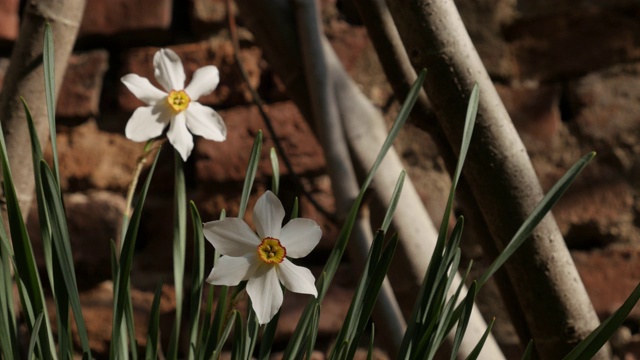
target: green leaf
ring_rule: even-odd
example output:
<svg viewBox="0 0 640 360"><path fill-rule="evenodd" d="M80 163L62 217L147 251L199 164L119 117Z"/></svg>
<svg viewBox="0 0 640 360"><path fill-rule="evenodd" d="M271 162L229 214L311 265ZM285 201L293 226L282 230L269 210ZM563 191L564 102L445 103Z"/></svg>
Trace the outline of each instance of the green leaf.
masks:
<svg viewBox="0 0 640 360"><path fill-rule="evenodd" d="M221 334L220 338L214 352L212 353L211 357L206 357L206 359L218 359L224 345L229 335L235 324L237 324L237 320L235 320L240 318L239 312L235 309L231 314L231 315L224 329L224 330Z"/></svg>
<svg viewBox="0 0 640 360"><path fill-rule="evenodd" d="M248 202L255 177L257 172L258 165L260 158L261 149L263 136L262 131L258 131L258 133L254 141L248 165L242 192L239 211L238 218L243 218L245 214Z"/></svg>
<svg viewBox="0 0 640 360"><path fill-rule="evenodd" d="M245 339L243 345L244 346L243 353L243 359L251 359L256 343L258 337L259 325L257 321L256 314L249 305L249 311L247 319L247 325L243 332Z"/></svg>
<svg viewBox="0 0 640 360"><path fill-rule="evenodd" d="M603 322L590 334L575 347L563 360L591 359L602 347L610 339L613 334L623 323L640 298L640 282L622 305L608 318Z"/></svg>
<svg viewBox="0 0 640 360"><path fill-rule="evenodd" d="M272 171L273 175L272 180L272 191L277 197L279 190L280 177L279 164L277 154L275 149L272 147L270 150L270 159L272 167Z"/></svg>
<svg viewBox="0 0 640 360"><path fill-rule="evenodd" d="M234 335L232 347L231 360L244 360L244 344L246 338L243 333L243 325L241 316L236 316L234 323Z"/></svg>
<svg viewBox="0 0 640 360"><path fill-rule="evenodd" d="M281 307L276 314L266 326L262 336L259 352L258 360L268 360L272 349L276 331L281 311Z"/></svg>
<svg viewBox="0 0 640 360"><path fill-rule="evenodd" d="M58 185L53 175L46 162L42 161L40 163L43 187L47 213L51 223L53 246L63 279L67 294L78 330L83 352L91 354L87 332L80 304L77 282L75 275L74 264L66 221L66 218ZM54 274L55 272L55 260L54 262Z"/></svg>
<svg viewBox="0 0 640 360"><path fill-rule="evenodd" d="M482 349L487 338L491 331L492 327L493 326L495 322L495 318L493 318L491 322L481 338L478 343L470 353L467 358L467 360L473 360L477 359Z"/></svg>
<svg viewBox="0 0 640 360"><path fill-rule="evenodd" d="M8 247L2 246L0 249L0 358L11 359L15 359L19 358L19 354L17 346L17 330L15 321L16 317L13 301L12 282L10 260L11 254ZM3 245L6 243L6 237L2 241Z"/></svg>
<svg viewBox="0 0 640 360"><path fill-rule="evenodd" d="M529 360L532 358L533 348L533 340L531 340L529 341L524 353L523 354L522 360Z"/></svg>
<svg viewBox="0 0 640 360"><path fill-rule="evenodd" d="M37 318L35 323L33 327L33 330L31 334L28 348L27 359L35 359L35 348L37 341L38 337L38 333L40 329L43 319L44 314L41 312Z"/></svg>
<svg viewBox="0 0 640 360"><path fill-rule="evenodd" d="M153 300L151 311L149 317L145 355L145 359L157 359L158 345L159 338L159 334L160 306L160 302L162 295L162 291L163 283L161 279L156 287Z"/></svg>
<svg viewBox="0 0 640 360"><path fill-rule="evenodd" d="M367 360L372 360L373 356L374 349L375 329L375 325L373 322L371 325L371 331L369 345L368 347Z"/></svg>
<svg viewBox="0 0 640 360"><path fill-rule="evenodd" d="M387 209L381 228L385 233L387 232L389 227L399 200L403 186L406 175L406 171L402 170L396 183L391 199L389 206Z"/></svg>
<svg viewBox="0 0 640 360"><path fill-rule="evenodd" d="M486 282L515 252L529 236L534 229L560 198L579 174L595 156L595 151L584 156L573 165L548 192L538 204L531 213L502 252L487 269L477 282L480 289Z"/></svg>
<svg viewBox="0 0 640 360"><path fill-rule="evenodd" d="M457 356L461 343L466 331L473 308L474 304L477 286L477 282L474 281L468 290L467 294L465 298L462 302L462 315L458 324L454 338L451 355L451 360L455 360Z"/></svg>
<svg viewBox="0 0 640 360"><path fill-rule="evenodd" d="M112 331L110 354L114 355L116 350L120 347L121 336L120 327L124 314L124 308L127 302L128 289L130 281L130 275L137 236L142 210L160 152L158 151L152 165L146 180L143 186L136 206L127 229L125 237L122 246L118 272L114 287L114 297Z"/></svg>
<svg viewBox="0 0 640 360"><path fill-rule="evenodd" d="M175 177L174 178L174 212L173 235L173 265L175 297L176 305L174 327L171 335L167 357L169 359L177 359L178 355L178 342L180 335L182 315L184 272L185 265L186 239L186 191L185 178L182 159L177 150L174 150Z"/></svg>
<svg viewBox="0 0 640 360"><path fill-rule="evenodd" d="M44 35L43 62L45 85L45 96L49 123L53 160L53 172L55 176L56 183L60 184L59 165L57 151L56 131L55 110L56 101L55 96L55 56L53 36L50 24L45 24Z"/></svg>
<svg viewBox="0 0 640 360"><path fill-rule="evenodd" d="M204 280L204 239L203 234L202 221L194 201L190 202L190 209L193 226L194 236L193 263L191 278L192 278L190 301L189 328L190 336L190 346L195 348L197 343L198 335L198 320L200 316L200 305L202 301L202 296ZM190 354L189 359L194 359Z"/></svg>

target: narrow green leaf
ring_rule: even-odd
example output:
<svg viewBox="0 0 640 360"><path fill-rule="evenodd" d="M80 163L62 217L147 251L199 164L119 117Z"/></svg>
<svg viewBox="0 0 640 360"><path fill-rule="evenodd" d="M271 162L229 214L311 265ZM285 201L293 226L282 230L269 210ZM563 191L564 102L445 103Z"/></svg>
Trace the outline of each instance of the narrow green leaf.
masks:
<svg viewBox="0 0 640 360"><path fill-rule="evenodd" d="M281 309L279 309L275 316L272 319L266 326L263 333L260 346L258 360L268 360L270 356L277 327L279 320Z"/></svg>
<svg viewBox="0 0 640 360"><path fill-rule="evenodd" d="M41 281L38 273L31 243L25 226L14 185L7 155L6 145L2 131L0 126L0 152L2 172L7 213L13 247L14 262L16 277L21 279L24 286L20 291L22 302L27 296L30 300L28 305L33 307L33 311L28 313L29 319L27 323L31 332L36 319L34 314L43 312L46 320L39 333L39 342L41 346L42 356L46 358L54 358L56 352L47 313ZM0 232L3 238L3 247L7 248L6 235L3 224L0 220Z"/></svg>
<svg viewBox="0 0 640 360"><path fill-rule="evenodd" d="M529 360L532 358L533 348L533 340L530 340L523 354L522 359L523 360Z"/></svg>
<svg viewBox="0 0 640 360"><path fill-rule="evenodd" d="M162 291L163 283L162 278L156 287L154 294L151 311L149 317L145 355L145 359L157 359L159 335L160 306L160 302L162 295Z"/></svg>
<svg viewBox="0 0 640 360"><path fill-rule="evenodd" d="M56 129L55 112L56 99L55 98L55 56L53 36L50 24L45 24L43 58L45 86L45 96L48 116L52 150L53 162L53 172L55 176L56 183L60 184L59 168L59 164L57 152Z"/></svg>
<svg viewBox="0 0 640 360"><path fill-rule="evenodd" d="M311 359L314 349L317 337L319 324L320 310L320 305L316 303L313 309L310 327L309 326L310 335L307 343L306 356L307 359Z"/></svg>
<svg viewBox="0 0 640 360"><path fill-rule="evenodd" d="M222 347L220 343L224 334L223 327L225 327L225 317L230 304L229 303L228 294L229 288L223 285L220 289L220 293L218 297L218 302L209 333L209 334L206 340L205 350L203 353L204 359L216 358L214 355L216 347Z"/></svg>
<svg viewBox="0 0 640 360"><path fill-rule="evenodd" d="M36 359L35 354L35 349L38 337L38 333L40 329L43 320L44 314L41 312L38 316L35 323L33 327L33 330L31 334L28 348L27 359Z"/></svg>
<svg viewBox="0 0 640 360"><path fill-rule="evenodd" d="M244 346L243 353L243 359L251 359L257 340L258 336L259 326L255 312L249 306L249 313L247 319L247 325L245 329L243 334L245 338L243 346Z"/></svg>
<svg viewBox="0 0 640 360"><path fill-rule="evenodd" d="M186 188L183 161L177 150L174 150L174 202L173 235L173 263L174 283L176 307L174 327L171 335L167 357L169 359L177 359L178 355L178 343L181 329L184 285L184 277L186 250L186 209L187 205L186 198Z"/></svg>
<svg viewBox="0 0 640 360"><path fill-rule="evenodd" d="M560 198L579 174L595 156L595 152L591 152L580 159L563 175L541 200L518 230L512 239L501 253L487 269L483 274L478 281L478 287L481 288L484 284L515 252L529 236L534 229Z"/></svg>
<svg viewBox="0 0 640 360"><path fill-rule="evenodd" d="M124 308L126 305L126 300L130 279L130 275L137 236L142 210L160 152L158 151L150 169L149 173L140 193L139 199L132 216L122 245L119 267L117 277L114 286L114 298L111 346L110 353L114 355L116 350L120 347L121 336L120 327L124 314Z"/></svg>
<svg viewBox="0 0 640 360"><path fill-rule="evenodd" d="M495 318L493 318L491 322L481 338L478 343L470 353L467 357L467 360L473 360L477 359L482 349L487 338L491 331L492 327L493 326L495 322Z"/></svg>
<svg viewBox="0 0 640 360"><path fill-rule="evenodd" d="M279 190L280 177L279 164L277 154L275 148L272 147L270 150L270 159L272 167L273 178L272 179L272 191L277 197Z"/></svg>
<svg viewBox="0 0 640 360"><path fill-rule="evenodd" d="M361 311L356 322L355 334L349 341L351 344L348 354L348 358L354 358L359 343L369 321L379 294L381 288L392 261L398 241L398 235L394 233L381 255L379 260L376 264L365 293Z"/></svg>
<svg viewBox="0 0 640 360"><path fill-rule="evenodd" d="M474 304L476 291L477 287L477 282L474 281L468 290L467 294L465 298L462 302L463 306L462 315L458 322L458 326L456 330L452 347L453 349L451 353L451 360L455 360L463 338L465 334L473 308Z"/></svg>
<svg viewBox="0 0 640 360"><path fill-rule="evenodd" d="M262 131L258 131L258 133L254 141L248 165L242 192L239 211L238 218L243 218L245 214L248 202L253 184L257 171L261 150L263 136Z"/></svg>
<svg viewBox="0 0 640 360"><path fill-rule="evenodd" d="M309 315L305 316L307 312L306 309L298 323L295 330L291 337L287 346L284 351L283 355L283 359L292 359L295 355L299 353L302 347L303 342L308 336L310 330L309 326L310 322L311 324L314 308L319 304L318 299L313 298L309 303L307 307L311 310L307 311Z"/></svg>
<svg viewBox="0 0 640 360"><path fill-rule="evenodd" d="M404 182L406 175L406 171L402 170L396 183L391 199L389 206L387 209L381 228L385 232L387 232L396 209L401 193Z"/></svg>
<svg viewBox="0 0 640 360"><path fill-rule="evenodd" d="M367 356L367 360L372 360L373 356L374 349L375 329L375 323L372 323L371 326L371 330L370 339Z"/></svg>
<svg viewBox="0 0 640 360"><path fill-rule="evenodd" d="M640 298L640 282L622 305L608 318L603 322L590 334L575 347L563 360L568 360L591 359L602 347L610 339L613 334L623 323Z"/></svg>
<svg viewBox="0 0 640 360"><path fill-rule="evenodd" d="M138 350L138 345L135 332L135 322L133 312L133 306L131 297L130 292L130 287L125 290L128 292L125 298L126 303L125 312L125 322L127 334L129 340L128 349L124 350L129 350L130 354L132 360L137 360L138 356L137 352Z"/></svg>
<svg viewBox="0 0 640 360"><path fill-rule="evenodd" d="M244 345L246 337L243 333L243 324L241 316L236 316L234 323L234 335L232 347L231 360L244 360Z"/></svg>
<svg viewBox="0 0 640 360"><path fill-rule="evenodd" d="M200 305L202 301L202 296L204 280L204 239L203 234L202 221L195 204L192 200L190 203L190 209L193 226L194 238L193 261L192 272L191 276L192 280L190 299L189 330L190 334L190 346L195 348L197 343L198 335L198 320L200 316ZM189 359L192 360L193 358L190 351Z"/></svg>
<svg viewBox="0 0 640 360"><path fill-rule="evenodd" d="M66 287L66 291L74 316L75 321L82 346L82 351L91 354L88 337L83 315L81 311L77 282L75 275L74 264L64 210L58 184L55 179L53 174L46 163L43 161L40 162L42 181L47 212L51 223L53 247L61 272Z"/></svg>
<svg viewBox="0 0 640 360"><path fill-rule="evenodd" d="M231 315L224 329L221 334L220 338L214 352L212 353L211 357L207 357L206 359L218 359L225 343L231 331L236 323L236 319L241 317L237 310L234 310Z"/></svg>

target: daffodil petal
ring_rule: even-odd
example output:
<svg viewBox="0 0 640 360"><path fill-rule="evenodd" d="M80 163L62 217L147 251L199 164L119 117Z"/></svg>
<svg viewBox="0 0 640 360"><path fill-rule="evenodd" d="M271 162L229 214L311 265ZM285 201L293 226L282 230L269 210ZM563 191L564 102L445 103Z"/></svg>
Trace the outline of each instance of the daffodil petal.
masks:
<svg viewBox="0 0 640 360"><path fill-rule="evenodd" d="M175 52L169 49L161 49L155 53L153 61L155 70L154 74L158 82L164 87L167 92L174 90L183 90L186 76L184 70L181 60Z"/></svg>
<svg viewBox="0 0 640 360"><path fill-rule="evenodd" d="M193 138L186 125L186 117L183 111L174 115L167 133L167 137L171 143L181 156L184 161L187 160L194 146Z"/></svg>
<svg viewBox="0 0 640 360"><path fill-rule="evenodd" d="M220 80L218 68L212 65L200 68L194 72L192 79L188 86L184 89L192 101L197 101L202 96L210 94L218 85Z"/></svg>
<svg viewBox="0 0 640 360"><path fill-rule="evenodd" d="M286 249L288 257L295 258L303 257L309 254L317 245L322 235L322 231L316 222L310 219L300 218L296 218L288 222L281 230L279 239L281 243Z"/></svg>
<svg viewBox="0 0 640 360"><path fill-rule="evenodd" d="M242 219L229 217L222 220L213 221L205 223L203 227L204 236L221 254L238 257L251 253L257 254L257 247L261 242L256 235Z"/></svg>
<svg viewBox="0 0 640 360"><path fill-rule="evenodd" d="M217 112L210 108L202 105L196 102L191 102L185 112L186 120L186 124L190 132L196 135L202 136L206 139L214 141L225 141L227 131L226 126L223 120Z"/></svg>
<svg viewBox="0 0 640 360"><path fill-rule="evenodd" d="M260 238L271 237L279 239L280 231L285 214L284 209L279 199L270 191L266 191L258 200L254 208L253 217L254 224L256 225L256 230Z"/></svg>
<svg viewBox="0 0 640 360"><path fill-rule="evenodd" d="M315 278L309 269L296 265L287 259L279 264L277 270L280 281L288 290L297 293L310 294L317 298L317 290L315 284Z"/></svg>
<svg viewBox="0 0 640 360"><path fill-rule="evenodd" d="M167 97L167 93L153 86L148 79L135 74L128 74L121 78L122 83L139 99L148 105L153 105L160 101L163 101Z"/></svg>
<svg viewBox="0 0 640 360"><path fill-rule="evenodd" d="M260 267L257 272L263 272L259 276L250 278L246 286L246 290L252 302L252 307L256 314L258 321L261 325L269 322L277 312L281 306L283 301L283 294L278 279L278 275L273 267Z"/></svg>
<svg viewBox="0 0 640 360"><path fill-rule="evenodd" d="M152 106L140 107L136 109L127 123L125 130L125 134L128 139L139 142L147 141L161 135L164 129L171 120L171 116L165 111L165 107L157 104L158 105Z"/></svg>
<svg viewBox="0 0 640 360"><path fill-rule="evenodd" d="M259 265L258 261L255 254L248 254L242 257L223 256L219 258L217 263L206 280L211 284L216 285L233 286L238 285L240 281L247 280L251 277Z"/></svg>

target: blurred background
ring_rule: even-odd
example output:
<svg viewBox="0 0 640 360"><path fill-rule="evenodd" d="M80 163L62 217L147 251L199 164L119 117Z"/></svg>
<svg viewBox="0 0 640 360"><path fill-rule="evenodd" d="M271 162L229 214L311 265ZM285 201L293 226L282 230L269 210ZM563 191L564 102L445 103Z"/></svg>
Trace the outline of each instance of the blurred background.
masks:
<svg viewBox="0 0 640 360"><path fill-rule="evenodd" d="M574 161L590 150L598 151L596 159L581 175L553 211L600 319L609 316L624 300L640 280L640 44L640 0L460 0L455 2L485 65L527 149L543 188L548 189ZM65 76L57 108L59 153L63 188L85 314L95 352L106 354L111 331L102 325L111 323L110 240L117 238L125 204L125 195L143 145L124 138L124 127L133 110L142 104L119 82L120 77L132 72L153 80L152 57L159 47L171 47L182 59L188 78L199 67L212 64L220 69L221 83L215 92L199 100L222 114L228 129L228 140L220 144L197 138L193 153L186 164L187 196L197 204L204 221L216 220L223 208L233 217L236 213L253 138L265 125L235 64L227 23L228 15L225 0L88 0L82 26ZM288 97L280 79L276 77L234 7L241 47L239 56L249 74L251 84L265 100L278 137L297 175L321 206L331 212L335 206L322 150L311 128ZM154 286L160 278L171 279L171 242L173 187L173 158L165 145L146 205L132 277L134 305L142 344ZM319 0L325 33L347 71L390 121L395 117L398 105L354 6L347 0ZM431 137L418 127L408 123L395 145L435 224L440 222L450 184L449 175ZM322 307L319 346L329 346L345 315L358 274L346 258ZM0 81L6 73L13 43L19 35L21 4L20 0L0 0ZM338 226L301 196L301 216L315 219L323 229L323 241L304 263L318 273L337 236ZM638 306L612 340L613 351L623 359L640 359L640 310ZM493 292L487 289L479 304L486 318L498 316L494 334L503 347L517 349L517 340ZM286 297L277 339L284 345L306 300L290 292ZM273 141L267 133L250 209L259 195L270 187L272 174L268 153ZM297 184L282 166L281 199L288 210L292 206ZM470 232L463 241L465 259L482 264L483 253ZM169 322L174 308L170 284L165 286L162 310ZM37 211L34 204L29 217L30 236L38 242Z"/></svg>

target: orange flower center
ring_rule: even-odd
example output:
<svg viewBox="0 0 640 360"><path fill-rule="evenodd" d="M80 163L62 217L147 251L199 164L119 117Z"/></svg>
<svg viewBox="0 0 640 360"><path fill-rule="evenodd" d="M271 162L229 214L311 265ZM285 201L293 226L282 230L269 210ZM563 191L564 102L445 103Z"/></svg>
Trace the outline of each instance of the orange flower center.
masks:
<svg viewBox="0 0 640 360"><path fill-rule="evenodd" d="M167 97L167 101L170 107L177 113L185 110L188 106L190 102L190 99L187 93L183 90L175 91L177 90L172 90Z"/></svg>
<svg viewBox="0 0 640 360"><path fill-rule="evenodd" d="M286 250L281 244L279 240L271 237L267 237L262 240L261 244L257 247L258 254L260 259L267 264L279 264L285 259L286 255Z"/></svg>

